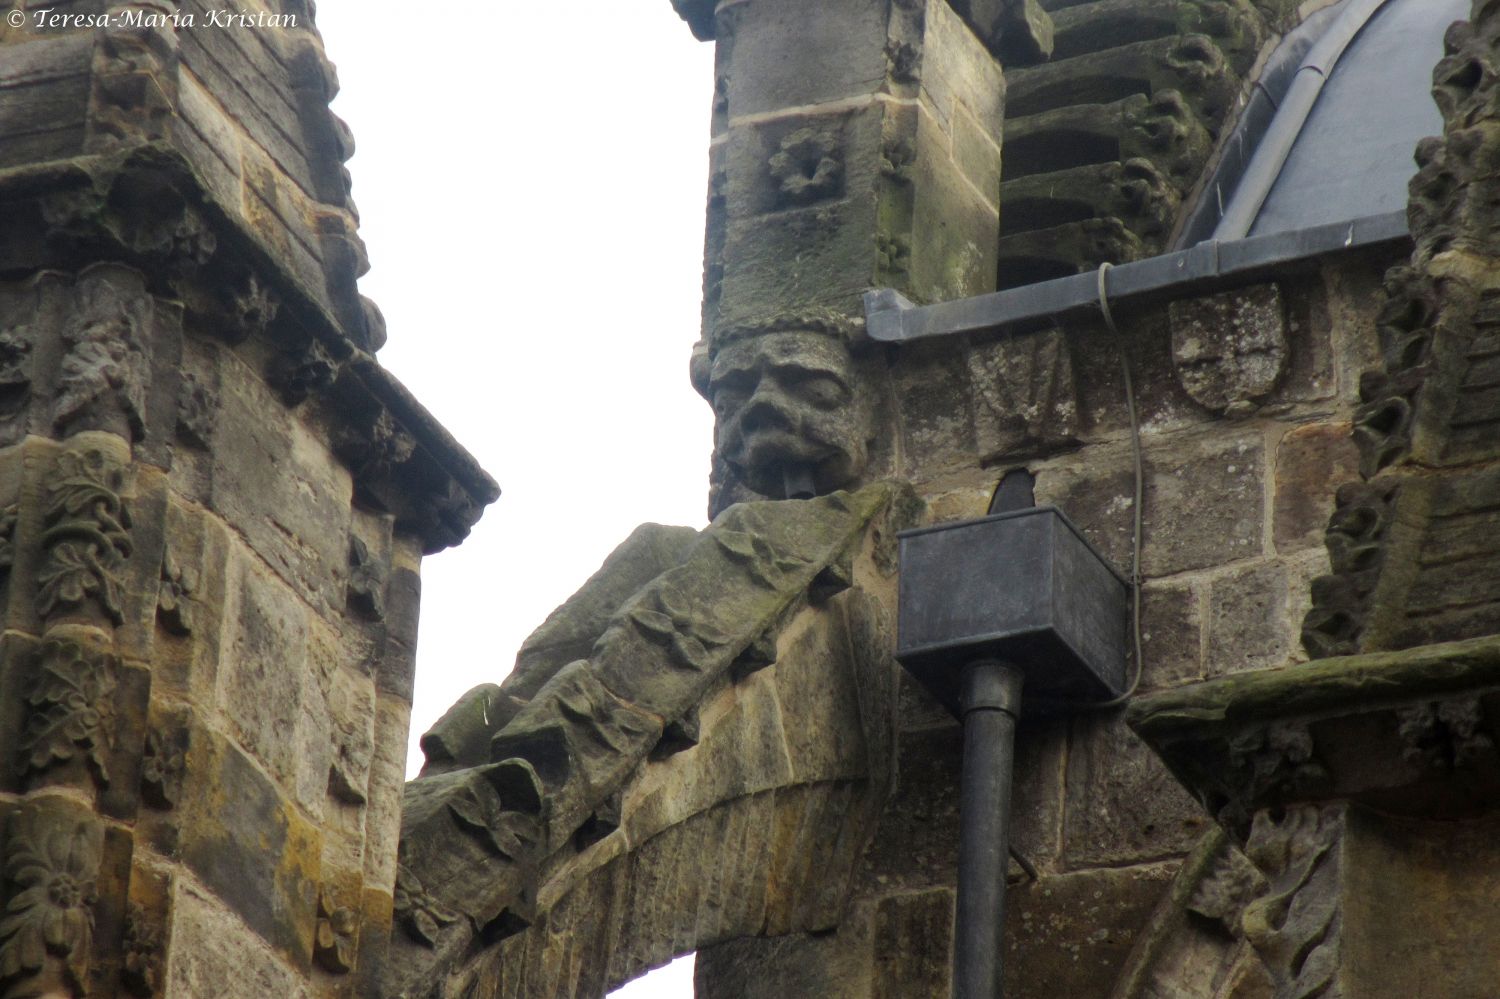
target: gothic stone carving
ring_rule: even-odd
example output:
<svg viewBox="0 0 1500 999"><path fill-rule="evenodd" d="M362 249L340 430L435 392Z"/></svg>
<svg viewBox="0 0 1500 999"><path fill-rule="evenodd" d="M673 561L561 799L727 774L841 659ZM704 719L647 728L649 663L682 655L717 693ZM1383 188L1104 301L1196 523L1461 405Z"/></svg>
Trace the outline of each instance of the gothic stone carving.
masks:
<svg viewBox="0 0 1500 999"><path fill-rule="evenodd" d="M778 151L771 156L767 165L777 193L776 202L778 207L797 206L837 196L842 192L843 166L840 135L832 128L803 127L794 131L781 140Z"/></svg>
<svg viewBox="0 0 1500 999"><path fill-rule="evenodd" d="M188 736L187 729L171 730L156 728L148 733L143 757L141 774L142 796L148 805L159 810L169 810L175 807L180 797L186 766L186 747Z"/></svg>
<svg viewBox="0 0 1500 999"><path fill-rule="evenodd" d="M1288 354L1285 313L1279 289L1274 285L1262 285L1201 298L1171 302L1169 309L1173 363L1180 384L1192 399L1211 411L1237 416L1253 410L1255 401L1270 393L1285 370Z"/></svg>
<svg viewBox="0 0 1500 999"><path fill-rule="evenodd" d="M29 399L32 380L32 353L34 345L34 333L28 325L9 327L0 332L0 418L13 416L23 411Z"/></svg>
<svg viewBox="0 0 1500 999"><path fill-rule="evenodd" d="M1397 710L1398 731L1403 743L1403 756L1407 761L1446 771L1469 769L1482 760L1493 758L1496 746L1488 729L1482 702L1476 697L1407 706Z"/></svg>
<svg viewBox="0 0 1500 999"><path fill-rule="evenodd" d="M349 467L357 480L361 482L385 476L411 458L416 448L415 439L397 423L388 410L382 408L338 432L334 450Z"/></svg>
<svg viewBox="0 0 1500 999"><path fill-rule="evenodd" d="M85 995L93 938L93 914L104 829L86 809L64 800L50 799L27 804L12 820L5 857L5 876L8 898L0 925L0 997L9 998Z"/></svg>
<svg viewBox="0 0 1500 999"><path fill-rule="evenodd" d="M117 625L124 620L120 578L133 547L128 531L130 519L119 494L124 472L103 449L87 446L58 455L44 520L44 564L38 576L37 610L42 616L83 607L92 599Z"/></svg>
<svg viewBox="0 0 1500 999"><path fill-rule="evenodd" d="M116 684L109 658L70 640L48 639L35 654L36 679L27 699L26 727L20 743L22 772L29 775L41 774L60 764L83 759L101 786L110 782L105 756L113 741L113 713L111 695Z"/></svg>
<svg viewBox="0 0 1500 999"><path fill-rule="evenodd" d="M1232 808L1242 802L1274 800L1287 796L1311 793L1329 781L1328 771L1316 757L1312 737L1306 725L1298 722L1275 722L1247 729L1229 740L1229 777L1236 784Z"/></svg>
<svg viewBox="0 0 1500 999"><path fill-rule="evenodd" d="M314 394L332 386L338 377L339 363L322 343L311 339L300 350L281 354L271 366L267 374L268 381L277 390L288 405L298 405Z"/></svg>
<svg viewBox="0 0 1500 999"><path fill-rule="evenodd" d="M319 895L318 914L314 944L314 958L323 969L333 974L346 974L353 969L358 932L358 918L352 909L336 905L329 897L326 890Z"/></svg>
<svg viewBox="0 0 1500 999"><path fill-rule="evenodd" d="M494 726L487 759L501 761L428 774L406 785L400 851L406 870L399 911L408 936L438 953L426 958L410 950L392 992L421 977L429 963L466 947L475 928L525 919L526 893L545 857L612 822L610 798L662 742L666 719L689 719L694 706L729 676L738 653L811 599L817 577L830 564L838 567L824 587L832 591L848 576L845 557L891 500L893 490L883 485L800 503L745 503L726 513L695 542L675 547L670 567L626 596L586 655L561 667L514 712L495 718L482 714L535 677L515 674L500 691L474 691L462 702L467 719L444 719L444 738L470 745Z"/></svg>
<svg viewBox="0 0 1500 999"><path fill-rule="evenodd" d="M163 627L173 634L186 635L192 633L192 599L198 583L197 574L192 568L179 567L169 547L163 553L157 607L157 616Z"/></svg>
<svg viewBox="0 0 1500 999"><path fill-rule="evenodd" d="M1350 483L1337 490L1335 510L1325 536L1333 574L1316 578L1311 585L1312 606L1303 622L1302 642L1314 659L1355 653L1368 616L1370 601L1383 564L1400 483L1393 478L1383 477L1371 483Z"/></svg>
<svg viewBox="0 0 1500 999"><path fill-rule="evenodd" d="M1431 349L1439 308L1437 288L1430 276L1418 269L1405 265L1391 269L1385 277L1382 306L1376 321L1385 356L1384 371L1368 372L1360 379L1361 406L1355 416L1354 439L1361 452L1361 473L1366 479L1403 460L1411 450L1414 416L1420 390L1431 371Z"/></svg>
<svg viewBox="0 0 1500 999"><path fill-rule="evenodd" d="M1275 999L1313 999L1340 995L1336 983L1341 951L1340 848L1345 818L1343 806L1301 806L1279 817L1264 811L1255 816L1245 853L1270 882L1266 893L1246 906L1241 921L1245 936L1255 948L1275 982Z"/></svg>
<svg viewBox="0 0 1500 999"><path fill-rule="evenodd" d="M179 437L190 446L202 449L209 447L213 429L214 417L218 407L217 393L211 387L204 384L194 375L189 372L183 375L179 393L177 422L176 429Z"/></svg>
<svg viewBox="0 0 1500 999"><path fill-rule="evenodd" d="M712 362L708 391L717 417L716 448L732 472L759 494L776 498L790 496L799 480L808 480L819 495L850 485L863 472L867 459L868 418L857 389L852 360L839 323L830 317L783 317L764 324L746 325L720 334Z"/></svg>
<svg viewBox="0 0 1500 999"><path fill-rule="evenodd" d="M78 427L113 430L122 434L139 436L143 428L148 374L147 331L153 312L152 300L138 287L139 277L125 278L117 268L100 268L85 273L78 281L74 311L61 333L65 351L53 406L53 423L62 430Z"/></svg>
<svg viewBox="0 0 1500 999"><path fill-rule="evenodd" d="M405 864L398 866L394 897L394 912L398 923L412 939L429 948L436 945L443 927L453 924L460 918L459 914L445 907L430 895L416 876Z"/></svg>
<svg viewBox="0 0 1500 999"><path fill-rule="evenodd" d="M163 943L161 930L150 918L141 906L131 903L127 911L124 940L124 959L121 971L121 983L130 994L145 999L156 995L162 980Z"/></svg>
<svg viewBox="0 0 1500 999"><path fill-rule="evenodd" d="M969 354L970 379L976 390L975 413L976 438L982 457L1016 456L1070 443L1078 433L1079 423L1076 388L1067 337L1058 329L1008 336L985 345L976 345Z"/></svg>
<svg viewBox="0 0 1500 999"><path fill-rule="evenodd" d="M177 42L176 33L169 19L149 20L150 26L111 26L100 31L91 73L93 88L89 109L93 146L103 149L167 137L172 119ZM159 13L159 4L134 3L139 13Z"/></svg>
<svg viewBox="0 0 1500 999"><path fill-rule="evenodd" d="M385 568L376 557L372 555L364 541L356 536L351 536L349 556L349 579L347 587L347 601L350 608L368 620L376 621L385 617L384 596L386 585Z"/></svg>

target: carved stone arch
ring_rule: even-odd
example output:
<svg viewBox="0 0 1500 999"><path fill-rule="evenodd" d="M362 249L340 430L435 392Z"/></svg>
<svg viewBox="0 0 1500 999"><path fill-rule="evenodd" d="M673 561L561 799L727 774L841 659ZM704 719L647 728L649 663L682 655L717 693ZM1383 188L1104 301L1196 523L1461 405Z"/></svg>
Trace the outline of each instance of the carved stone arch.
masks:
<svg viewBox="0 0 1500 999"><path fill-rule="evenodd" d="M850 589L821 608L807 607L783 628L775 664L719 691L701 707L699 740L693 748L642 765L619 792L618 827L580 850L576 841L543 864L530 925L483 949L455 973L453 994L500 999L597 999L635 976L700 947L743 937L833 930L838 925L852 880L891 783L897 667L890 657L889 617L870 593Z"/></svg>
<svg viewBox="0 0 1500 999"><path fill-rule="evenodd" d="M679 954L738 937L831 930L838 925L857 867L893 782L899 669L894 661L889 582L892 490L879 485L852 495L735 507L695 539L635 537L605 567L539 633L547 640L522 651L527 670L468 696L424 740L430 768L407 789L394 968L388 995L594 997ZM673 565L620 599L633 560ZM583 631L599 632L587 656L561 665L540 654L542 643L572 656ZM594 597L611 592L617 610L602 617Z"/></svg>

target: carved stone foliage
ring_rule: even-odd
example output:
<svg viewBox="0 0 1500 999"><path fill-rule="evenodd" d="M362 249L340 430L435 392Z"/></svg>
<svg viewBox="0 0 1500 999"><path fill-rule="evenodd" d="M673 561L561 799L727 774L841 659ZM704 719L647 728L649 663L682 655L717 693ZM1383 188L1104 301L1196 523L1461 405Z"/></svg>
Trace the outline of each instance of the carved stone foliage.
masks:
<svg viewBox="0 0 1500 999"><path fill-rule="evenodd" d="M229 285L220 292L220 303L226 322L215 328L219 337L232 345L265 333L280 312L280 297L256 274L250 271L236 284Z"/></svg>
<svg viewBox="0 0 1500 999"><path fill-rule="evenodd" d="M842 193L844 171L841 134L833 127L803 127L792 132L781 140L778 150L770 157L767 166L775 187L778 207L796 206L838 196Z"/></svg>
<svg viewBox="0 0 1500 999"><path fill-rule="evenodd" d="M157 994L162 982L163 943L161 930L139 905L132 903L127 910L123 945L124 955L121 971L121 983L129 993L142 999L149 999Z"/></svg>
<svg viewBox="0 0 1500 999"><path fill-rule="evenodd" d="M74 428L107 429L139 437L144 426L145 400L149 375L149 327L154 309L151 298L139 287L139 279L111 267L87 271L78 281L73 312L60 334L65 349L52 411L54 425L63 431Z"/></svg>
<svg viewBox="0 0 1500 999"><path fill-rule="evenodd" d="M0 330L0 418L10 417L22 411L29 400L32 380L32 353L34 345L34 334L30 326L20 325Z"/></svg>
<svg viewBox="0 0 1500 999"><path fill-rule="evenodd" d="M172 96L175 90L176 33L169 20L163 20L160 26L113 25L101 31L95 49L91 76L92 90L89 110L92 145L105 150L120 145L164 138L168 133L173 115ZM142 13L160 14L160 5L140 3L127 5Z"/></svg>
<svg viewBox="0 0 1500 999"><path fill-rule="evenodd" d="M141 221L133 231L133 245L138 251L163 259L175 268L195 269L210 261L217 248L217 237L199 212L187 205L182 205L177 211L154 214Z"/></svg>
<svg viewBox="0 0 1500 999"><path fill-rule="evenodd" d="M473 747L489 732L487 762L431 769L405 787L396 910L408 937L434 956L410 947L389 988L395 993L428 975L432 963L463 952L478 926L497 934L526 923L537 903L534 880L558 851L593 844L621 822L619 792L644 763L687 749L701 734L695 707L734 675L740 652L759 643L766 660L774 658L774 642L757 640L779 629L790 614L820 598L826 601L852 584L849 553L857 549L870 521L886 509L893 491L884 485L797 503L754 503L737 506L695 539L672 538L665 568L646 582L624 586L606 570L574 599L590 605L595 585L612 594L608 607L591 610L585 657L517 671L502 688L473 690L441 723L440 740L424 738L439 763L476 757ZM886 641L880 640L876 662L888 664Z"/></svg>
<svg viewBox="0 0 1500 999"><path fill-rule="evenodd" d="M1241 851L1226 842L1214 856L1203 878L1196 887L1186 903L1187 910L1217 922L1228 932L1236 935L1240 932L1241 918L1246 907L1266 890L1266 879Z"/></svg>
<svg viewBox="0 0 1500 999"><path fill-rule="evenodd" d="M133 548L129 533L130 518L119 493L124 473L113 457L100 448L87 446L62 452L57 459L44 516L45 529L42 540L45 556L38 578L37 611L44 618L56 613L77 610L94 601L116 625L124 621L121 584L125 563Z"/></svg>
<svg viewBox="0 0 1500 999"><path fill-rule="evenodd" d="M353 969L358 936L359 922L356 913L350 908L339 906L329 898L326 890L319 895L317 922L314 941L314 960L325 970L333 974L346 974Z"/></svg>
<svg viewBox="0 0 1500 999"><path fill-rule="evenodd" d="M180 566L168 547L163 553L157 604L157 616L163 627L173 634L182 635L190 634L193 629L193 596L198 586L198 574L193 568Z"/></svg>
<svg viewBox="0 0 1500 999"><path fill-rule="evenodd" d="M1403 756L1407 761L1446 771L1470 769L1477 763L1494 757L1496 747L1485 716L1482 702L1477 697L1414 705L1397 709L1398 731L1403 743Z"/></svg>
<svg viewBox="0 0 1500 999"><path fill-rule="evenodd" d="M159 810L170 810L176 806L180 797L186 768L187 731L156 728L150 731L147 736L142 763L141 775L142 797L148 805Z"/></svg>
<svg viewBox="0 0 1500 999"><path fill-rule="evenodd" d="M1239 75L1250 65L1268 28L1263 18L1243 4L1183 4L1183 17L1163 18L1151 5L1115 5L1106 17L1086 5L1055 11L1057 54L1042 66L1007 62L1005 186L1011 197L1002 196L1001 287L1012 287L1164 251L1184 199L1196 183L1240 86ZM1023 213L1011 211L1021 197L1030 202Z"/></svg>
<svg viewBox="0 0 1500 999"><path fill-rule="evenodd" d="M321 342L310 340L299 350L281 354L271 365L267 375L269 383L277 390L288 405L300 404L312 395L333 385L338 376L339 363Z"/></svg>
<svg viewBox="0 0 1500 999"><path fill-rule="evenodd" d="M1355 416L1354 438L1361 455L1361 474L1368 479L1405 458L1410 453L1417 394L1431 372L1431 349L1439 307L1436 287L1429 274L1408 265L1391 269L1384 281L1384 298L1376 322L1386 360L1383 371L1367 372L1360 380L1361 405Z"/></svg>
<svg viewBox="0 0 1500 999"><path fill-rule="evenodd" d="M211 386L206 385L190 372L183 374L179 395L176 430L179 438L191 446L207 450L211 441L215 417L218 407L217 394Z"/></svg>
<svg viewBox="0 0 1500 999"><path fill-rule="evenodd" d="M1298 722L1274 722L1266 725L1248 728L1229 740L1229 776L1235 787L1234 807L1245 801L1273 801L1288 797L1313 793L1328 783L1329 773L1316 756L1314 742L1306 724Z"/></svg>
<svg viewBox="0 0 1500 999"><path fill-rule="evenodd" d="M1064 333L1054 329L1007 337L972 349L968 359L972 385L976 391L975 428L978 447L985 458L1000 456L1013 457L1071 443L1079 429L1077 395L1071 353Z"/></svg>
<svg viewBox="0 0 1500 999"><path fill-rule="evenodd" d="M41 775L58 765L77 760L84 761L100 785L108 785L110 778L105 757L113 742L113 708L111 696L116 683L110 659L71 640L49 639L37 650L33 663L36 678L28 695L26 723L20 744L22 774Z"/></svg>
<svg viewBox="0 0 1500 999"><path fill-rule="evenodd" d="M384 600L387 568L369 549L363 540L356 536L351 536L349 556L349 579L347 587L347 600L350 607L361 616L371 621L383 619L385 611Z"/></svg>
<svg viewBox="0 0 1500 999"><path fill-rule="evenodd" d="M849 485L863 472L867 460L868 404L860 394L842 322L830 315L783 316L716 332L708 392L716 417L716 450L736 476L761 495L777 498L827 493Z"/></svg>
<svg viewBox="0 0 1500 999"><path fill-rule="evenodd" d="M1245 853L1270 882L1266 893L1246 906L1241 921L1245 936L1255 948L1275 982L1275 999L1314 999L1321 996L1333 997L1343 994L1337 983L1341 952L1340 849L1345 814L1341 806L1301 806L1279 816L1265 810L1255 816Z"/></svg>
<svg viewBox="0 0 1500 999"><path fill-rule="evenodd" d="M1180 385L1192 399L1209 410L1231 416L1243 415L1253 409L1255 401L1270 393L1285 369L1289 353L1285 312L1279 289L1274 285L1262 285L1201 298L1175 301L1169 305L1173 365Z"/></svg>
<svg viewBox="0 0 1500 999"><path fill-rule="evenodd" d="M443 927L453 924L460 918L459 914L441 904L426 891L421 882L404 864L397 868L397 876L394 894L394 913L398 923L412 939L430 948L436 945Z"/></svg>
<svg viewBox="0 0 1500 999"><path fill-rule="evenodd" d="M1312 606L1303 622L1302 642L1314 659L1355 653L1369 613L1369 605L1385 558L1400 482L1390 477L1368 483L1350 483L1338 489L1335 508L1325 538L1333 573L1316 578L1312 584Z"/></svg>
<svg viewBox="0 0 1500 999"><path fill-rule="evenodd" d="M27 803L12 820L5 855L6 906L0 920L0 996L7 998L84 995L93 941L93 912L103 839L102 825L82 807L56 799Z"/></svg>
<svg viewBox="0 0 1500 999"><path fill-rule="evenodd" d="M412 435L399 425L388 410L382 408L338 433L334 450L349 467L357 480L377 479L390 474L392 470L408 461L415 451L416 443Z"/></svg>

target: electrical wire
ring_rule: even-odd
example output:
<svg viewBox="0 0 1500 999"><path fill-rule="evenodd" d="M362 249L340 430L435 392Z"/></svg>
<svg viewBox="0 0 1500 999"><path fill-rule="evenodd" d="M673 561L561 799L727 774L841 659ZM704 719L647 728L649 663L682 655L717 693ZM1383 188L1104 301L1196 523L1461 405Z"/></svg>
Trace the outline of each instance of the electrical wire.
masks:
<svg viewBox="0 0 1500 999"><path fill-rule="evenodd" d="M1143 523L1144 477L1139 416L1129 355L1111 311L1107 288L1107 274L1112 265L1107 262L1100 264L1097 274L1098 302L1105 325L1114 339L1120 358L1130 425L1134 478L1132 557L1130 581L1131 595L1131 618L1134 659L1133 676L1125 692L1116 698L1090 705L1090 709L1097 710L1118 706L1128 701L1139 687L1143 674L1141 607L1142 578L1141 563Z"/></svg>

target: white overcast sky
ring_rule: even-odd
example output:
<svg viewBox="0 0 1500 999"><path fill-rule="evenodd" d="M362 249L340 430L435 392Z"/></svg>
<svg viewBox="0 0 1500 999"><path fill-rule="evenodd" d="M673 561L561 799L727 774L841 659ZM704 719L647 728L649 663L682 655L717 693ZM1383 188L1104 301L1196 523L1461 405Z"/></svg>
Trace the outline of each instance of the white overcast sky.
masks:
<svg viewBox="0 0 1500 999"><path fill-rule="evenodd" d="M500 483L504 493L461 547L425 560L411 761L420 764L415 740L465 689L505 677L521 642L641 522L704 524L712 416L687 382L688 353L698 334L713 46L695 41L667 0L573 0L567 3L425 4L367 0L318 0L318 25L343 86L334 108L353 129L358 151L349 164L372 268L360 285L387 316L390 340L379 356ZM618 991L620 999L675 999L692 996L690 959Z"/></svg>

